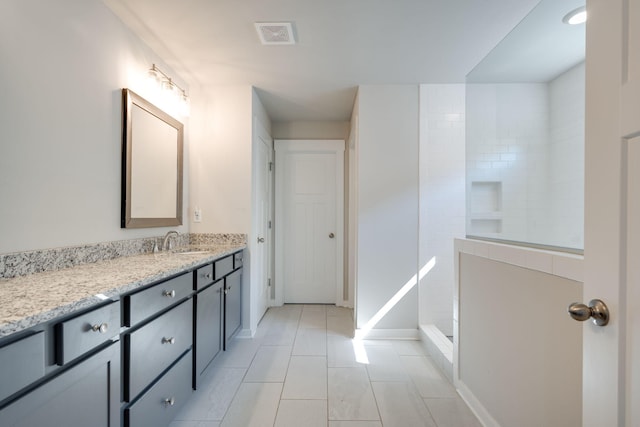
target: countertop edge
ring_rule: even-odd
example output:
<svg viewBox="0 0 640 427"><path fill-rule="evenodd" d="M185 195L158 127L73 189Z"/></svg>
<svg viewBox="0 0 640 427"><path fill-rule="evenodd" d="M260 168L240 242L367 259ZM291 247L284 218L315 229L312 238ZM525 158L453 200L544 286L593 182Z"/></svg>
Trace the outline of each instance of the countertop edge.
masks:
<svg viewBox="0 0 640 427"><path fill-rule="evenodd" d="M38 325L77 312L86 310L110 300L117 301L123 295L174 276L194 270L201 266L237 252L246 248L246 244L237 244L235 245L220 245L210 250L191 254L167 253L137 255L129 257L123 257L113 261L102 263L106 270L110 268L118 268L118 264L122 264L132 260L149 260L158 261L164 258L174 264L176 260L180 260L177 264L166 268L160 268L152 274L148 274L137 280L120 284L93 294L88 294L74 301L30 314L23 317L18 320L5 321L0 323L0 339L21 332ZM73 274L74 270L81 271L84 266L79 266L64 270L63 272L37 273L29 276L34 277L46 274L51 277L57 274ZM16 281L16 279L9 279L4 282ZM101 264L96 262L93 266ZM72 282L67 286L73 286Z"/></svg>

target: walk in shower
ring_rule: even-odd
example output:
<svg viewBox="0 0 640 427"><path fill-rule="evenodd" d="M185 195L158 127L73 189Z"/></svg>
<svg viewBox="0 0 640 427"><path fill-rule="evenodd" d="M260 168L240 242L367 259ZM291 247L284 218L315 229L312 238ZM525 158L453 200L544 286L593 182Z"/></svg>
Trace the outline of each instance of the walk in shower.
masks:
<svg viewBox="0 0 640 427"><path fill-rule="evenodd" d="M585 67L585 25L569 25L562 20L571 11L584 7L584 0L542 0L467 76L466 84L422 85L420 95L420 225L419 254L420 266L433 265L420 280L419 324L434 352L444 349L450 352L441 359L446 370L454 347L444 338L454 336L455 278L453 238L471 238L580 254L583 248Z"/></svg>

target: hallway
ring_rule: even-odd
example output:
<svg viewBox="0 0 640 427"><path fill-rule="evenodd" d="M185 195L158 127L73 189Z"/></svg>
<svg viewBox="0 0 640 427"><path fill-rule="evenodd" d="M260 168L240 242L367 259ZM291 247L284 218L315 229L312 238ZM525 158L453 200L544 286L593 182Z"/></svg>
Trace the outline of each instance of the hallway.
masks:
<svg viewBox="0 0 640 427"><path fill-rule="evenodd" d="M435 427L481 427L451 385L426 354L419 341L393 340L366 340L355 346L350 337L353 323L351 310L327 305L286 305L269 309L260 324L254 339L234 339L228 351L218 355L198 390L170 427L243 427L254 426L297 427L394 427L430 426Z"/></svg>

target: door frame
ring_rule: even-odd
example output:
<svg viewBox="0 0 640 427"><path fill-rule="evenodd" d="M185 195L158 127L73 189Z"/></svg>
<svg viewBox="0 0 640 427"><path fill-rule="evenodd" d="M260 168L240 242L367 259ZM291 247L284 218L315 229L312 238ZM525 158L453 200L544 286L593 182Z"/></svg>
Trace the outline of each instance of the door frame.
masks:
<svg viewBox="0 0 640 427"><path fill-rule="evenodd" d="M256 165L258 160L258 154L257 144L263 144L265 141L269 154L269 162L273 164L273 139L264 124L260 121L258 117L254 115L253 124L253 164ZM257 182L259 178L255 172L257 168L253 166L254 175L252 179L252 200L252 232L248 237L249 241L247 243L250 255L253 253L257 254L257 244L258 233L260 229L257 223L258 219L257 192L258 187ZM266 241L264 246L267 261L265 267L267 278L273 278L273 228L266 227L266 232L264 237ZM253 335L264 313L257 313L258 305L258 301L251 298L249 309L252 312L250 326L252 336ZM256 276L258 273L257 268L250 268L249 274L251 278L251 295L255 294L260 296L260 289L257 287L262 285L262 279ZM269 171L266 178L268 181L268 200L269 204L268 213L268 220L273 221L273 182L272 175ZM250 265L255 266L257 265L258 260L250 256ZM268 295L266 308L272 305L272 296ZM266 291L271 293L271 288Z"/></svg>
<svg viewBox="0 0 640 427"><path fill-rule="evenodd" d="M640 204L637 195L638 164L632 157L639 157L638 147L640 104L640 63L638 34L640 22L640 0L587 0L588 19L587 23L585 169L585 226L584 303L596 298L603 300L609 307L611 318L608 325L602 328L585 321L583 332L583 427L637 425L640 418L636 403L640 393L639 338L640 318L634 313L633 306L640 294L637 255L639 251L640 233L638 229Z"/></svg>
<svg viewBox="0 0 640 427"><path fill-rule="evenodd" d="M335 300L337 306L345 306L348 302L344 300L344 236L345 232L344 219L344 160L345 140L285 140L275 139L274 144L274 150L276 154L275 181L275 277L273 283L275 292L274 305L279 306L284 305L284 283L282 279L284 275L284 250L283 245L285 237L281 224L284 210L284 201L282 196L283 180L282 166L279 159L278 152L293 151L310 154L315 153L326 153L331 152L336 153L336 227L336 279Z"/></svg>

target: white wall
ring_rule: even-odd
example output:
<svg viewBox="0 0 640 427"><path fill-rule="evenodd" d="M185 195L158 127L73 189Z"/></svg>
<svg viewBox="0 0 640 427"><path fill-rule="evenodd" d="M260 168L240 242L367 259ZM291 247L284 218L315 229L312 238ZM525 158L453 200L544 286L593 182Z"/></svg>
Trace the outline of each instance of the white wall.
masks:
<svg viewBox="0 0 640 427"><path fill-rule="evenodd" d="M259 319L257 314L254 288L259 282L252 276L254 261L251 257L254 239L252 227L253 215L253 152L254 148L253 119L260 121L268 133L271 131L271 122L264 107L251 85L207 87L201 94L192 101L197 107L192 115L191 194L190 215L197 206L201 210L202 220L198 223L191 221L191 230L195 233L240 233L248 235L248 244L243 265L243 322L244 334L251 334L255 332Z"/></svg>
<svg viewBox="0 0 640 427"><path fill-rule="evenodd" d="M456 336L454 351L454 385L479 416L484 425L493 427L582 426L582 324L567 316L567 307L573 302L582 300L582 257L477 241L456 241L459 276L457 294L459 302L456 319L459 330Z"/></svg>
<svg viewBox="0 0 640 427"><path fill-rule="evenodd" d="M272 138L277 139L339 139L346 140L349 134L350 128L350 122L342 121L297 121L295 122L274 122L272 125Z"/></svg>
<svg viewBox="0 0 640 427"><path fill-rule="evenodd" d="M420 85L420 143L419 154L420 160L419 173L420 177L419 254L420 269L435 257L435 263L431 269L419 282L419 324L434 324L444 335L453 336L454 255L453 244L454 238L465 237L465 84L431 85Z"/></svg>
<svg viewBox="0 0 640 427"><path fill-rule="evenodd" d="M42 2L15 0L3 0L0 4L0 55L2 59L0 70L0 123L4 131L0 150L0 253L160 235L168 230L163 228L133 230L120 228L121 172L121 88L127 87L148 98L152 96L146 85L147 69L155 62L180 84L186 86L183 81L99 0ZM184 199L186 208L188 201L188 163L189 133L187 124ZM183 232L188 231L187 221L183 227L174 227Z"/></svg>
<svg viewBox="0 0 640 427"><path fill-rule="evenodd" d="M197 205L202 210L202 222L190 224L193 233L249 233L251 225L251 194L252 106L253 98L251 85L241 86L230 86L208 87L196 101L198 109L192 113L192 154L191 193L190 214Z"/></svg>
<svg viewBox="0 0 640 427"><path fill-rule="evenodd" d="M358 188L357 273L356 306L357 327L362 328L415 276L417 271L418 189L418 85L390 85L386 86L360 86L358 96L358 146L357 157L358 169L357 184ZM418 324L417 286L413 286L406 294L375 326L381 329L416 329Z"/></svg>
<svg viewBox="0 0 640 427"><path fill-rule="evenodd" d="M347 178L345 196L346 197L345 204L347 208L347 217L345 223L347 226L347 235L345 253L345 271L348 294L345 300L348 300L348 304L353 307L355 304L355 298L357 278L358 228L358 158L357 154L359 149L359 99L357 94L356 98L350 124L350 131L345 150L345 161L347 169L345 175Z"/></svg>

